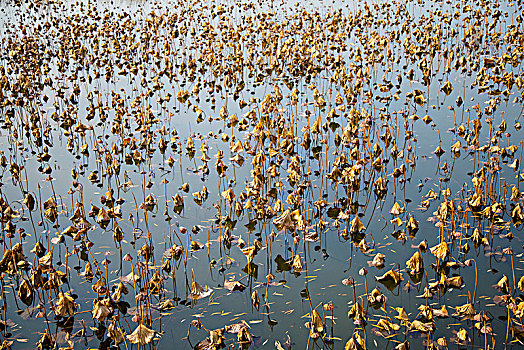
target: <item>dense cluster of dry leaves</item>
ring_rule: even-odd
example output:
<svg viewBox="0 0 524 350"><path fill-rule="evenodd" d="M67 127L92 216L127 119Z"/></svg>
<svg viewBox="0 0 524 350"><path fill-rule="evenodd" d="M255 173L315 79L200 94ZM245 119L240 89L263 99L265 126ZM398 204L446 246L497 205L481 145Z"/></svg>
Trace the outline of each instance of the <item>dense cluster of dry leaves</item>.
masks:
<svg viewBox="0 0 524 350"><path fill-rule="evenodd" d="M16 312L26 319L42 319L37 348L74 348L98 339L100 348L163 346L159 320L172 309L192 307L218 290L251 294L251 314L263 311L272 327L269 289L286 282L276 282L278 273L307 274L310 253L329 259L326 241L348 246L344 260L359 256L370 266L350 266L348 279L333 281L351 296L330 301L311 293L307 278L301 295L309 311L303 335L307 347L332 348L364 349L384 338L397 349L408 349L412 340L429 348L447 348L449 343L465 345L477 338L476 344L488 349L523 340L524 282L518 267L523 248L515 240L524 220L521 170L524 36L521 1L487 1L425 4L412 1L360 3L351 10L249 3L182 2L163 4L133 3L128 7L89 1L15 1L4 9L0 51L0 171L3 181L0 189L2 320L2 349L10 348L14 338L12 316ZM187 331L189 344L191 328L209 336L193 346L197 349L250 348L258 337L244 319L211 331L195 316ZM210 286L201 286L192 268L205 263L222 273L235 251L246 257L243 277ZM512 262L488 299L479 299L477 259ZM387 249L376 221L380 218L390 232L389 239L412 253L408 261L401 261ZM184 214L191 208L213 209L207 225ZM503 334L494 332L496 318L486 305L494 302L503 313ZM417 164L433 167L438 181L418 178ZM100 254L104 234L111 234L117 254ZM352 320L353 329L336 328L336 308ZM458 305L446 305L446 292L465 288ZM436 325L439 318L459 326L452 336ZM406 310L397 294L405 292L419 314ZM405 192L416 193L418 187L422 201L414 203ZM421 218L432 223L425 232L418 232ZM465 285L463 274L475 275L474 285ZM292 346L289 341L274 343L277 350Z"/></svg>

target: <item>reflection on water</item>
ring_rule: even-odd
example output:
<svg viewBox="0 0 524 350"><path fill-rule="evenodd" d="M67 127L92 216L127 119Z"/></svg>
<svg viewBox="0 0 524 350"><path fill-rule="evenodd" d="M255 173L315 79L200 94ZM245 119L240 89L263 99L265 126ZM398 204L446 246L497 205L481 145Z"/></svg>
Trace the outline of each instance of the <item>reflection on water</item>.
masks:
<svg viewBox="0 0 524 350"><path fill-rule="evenodd" d="M3 257L0 261L2 300L0 318L3 348L158 348L322 348L339 349L473 346L488 348L519 345L523 335L522 320L522 209L521 136L523 31L521 2L371 2L280 4L275 3L103 2L12 2L3 5L0 21L2 40L0 66L1 238Z"/></svg>

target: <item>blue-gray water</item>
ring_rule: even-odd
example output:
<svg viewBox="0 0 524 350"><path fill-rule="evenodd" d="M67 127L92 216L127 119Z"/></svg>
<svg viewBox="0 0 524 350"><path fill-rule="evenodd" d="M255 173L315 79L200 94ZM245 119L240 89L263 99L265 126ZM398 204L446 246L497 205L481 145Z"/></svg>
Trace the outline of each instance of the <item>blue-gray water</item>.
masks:
<svg viewBox="0 0 524 350"><path fill-rule="evenodd" d="M128 336L141 322L157 332L151 348L190 348L209 335L204 329L191 328L189 340L185 339L191 321L199 319L208 331L243 321L249 324L255 348L275 348L275 341L297 348L343 348L356 329L366 338L367 348L393 347L407 339L415 349L445 336L451 345L458 330L467 329L470 347L502 347L505 342L508 310L499 297L509 293L518 304L522 252L521 229L511 218L511 196L511 188L522 180L521 170L507 167L522 156L522 132L514 128L522 113L522 43L521 4L507 1L482 5L455 2L358 2L336 3L258 4L216 3L84 2L3 4L1 61L8 84L3 87L2 125L0 147L8 163L3 167L1 197L21 214L10 221L20 230L9 234L5 219L2 225L4 252L20 241L29 265L27 271L4 271L2 319L11 321L3 335L15 349L33 348L46 329L62 348L70 341L80 349L112 345L106 326L118 323ZM134 287L147 289L155 271L163 276L163 294L147 293L141 320L132 319L137 304L133 283L125 282L130 293L121 297L131 307L127 315L102 322L93 320L94 283L100 280L112 287L134 270L144 274ZM421 299L425 286L444 278L431 267L438 259L429 250L422 254L425 267L420 281L410 279L406 263L423 240L432 248L442 239L452 248L445 262L456 263L444 276L463 276L464 287ZM31 250L37 240L53 252L53 268L66 274L67 283L46 291L39 287L29 308L12 293L37 270L39 264ZM435 319L435 331L429 336L403 326L385 339L374 325L385 316L398 325L395 308L404 307L411 322L420 318L419 306L446 307L450 317ZM100 200L112 188L114 199L123 198L121 218L114 218L104 230L88 214L91 204L108 209ZM76 241L64 234L62 244L56 237L70 225L74 203L82 203L87 221L94 225ZM462 263L474 258L479 272L474 311L489 318L482 325L453 315L455 307L467 304L474 294L475 268ZM487 213L482 219L474 218L465 200L475 191L483 197L484 206L501 203L500 223ZM75 296L76 310L68 328L52 311L60 291ZM293 222L299 242L294 244L291 230L281 232L272 222L287 209L298 209L305 226ZM257 277L246 274L246 259L234 237L241 237L249 247L258 237L262 248L252 261L258 268ZM343 236L357 213L365 227L366 253ZM364 330L347 317L354 302L353 288L341 282L354 277L357 299L368 313ZM327 178L337 161L340 169L359 171L355 188ZM281 198L282 206L273 217L255 219L255 209L243 209L237 216L235 202L245 208L248 198L267 212ZM319 340L308 339L311 307L324 317L325 329ZM170 272L161 270L168 249L177 244L188 254L186 266L180 256ZM98 265L102 273L89 282L82 274L86 261L67 255L77 246L95 269ZM374 279L391 269L402 272L403 281L391 291ZM199 284L214 289L211 295L193 302L188 300L193 276ZM377 288L388 298L382 310L367 305L366 290ZM44 217L43 201L56 197L59 227ZM254 152L240 151L245 160L242 166L229 160L236 154L230 149L239 140L252 146ZM282 271L277 261L292 259L298 253L303 263L302 272ZM508 347L517 346L518 318L512 309ZM383 170L374 170L370 156L374 144L380 145ZM372 189L379 176L387 180L387 194L380 200ZM453 201L452 213L439 221L436 212L446 199ZM234 221L232 246L222 243L228 217ZM390 210L396 202L407 208L398 227ZM256 193L251 182L258 165L266 182ZM247 290L231 292L223 287L225 280L242 281ZM413 238L404 230L411 215L419 222L419 230ZM125 157L136 149L144 160L140 165L126 164ZM378 269L368 264L378 252L385 255L385 268ZM299 161L300 181L288 182L293 160ZM476 227L488 238L477 248L470 237ZM206 185L210 197L199 206L192 198ZM149 265L139 252L147 241L154 249ZM511 290L505 294L493 287L505 274ZM22 202L28 191L37 201L31 214ZM209 175L198 173L205 143ZM180 214L173 211L173 197L178 193L185 201ZM220 178L215 165L220 150L227 168ZM148 213L140 206L151 193L157 203ZM277 85L283 98L265 117L261 109L278 99ZM115 243L112 231L117 224L124 231L123 242ZM494 183L476 190L472 182L482 176ZM244 129L227 123L232 114L246 121ZM259 311L252 306L251 296L256 289L260 298ZM231 204L221 194L229 187L236 194ZM189 136L194 142L195 155L190 158L186 146ZM189 103L176 100L179 91L189 91ZM170 299L176 307L162 310L157 303ZM120 165L119 175L106 173L114 161ZM482 127L475 143L472 132L477 119ZM17 179L10 170L11 163L23 167ZM420 90L425 103L417 104L412 94ZM322 304L333 303L333 322L330 311L322 312ZM448 80L454 88L447 97L442 88ZM309 149L303 146L307 128L312 140ZM450 150L457 140L461 142L460 156ZM226 334L226 344L236 343L236 334ZM187 241L206 245L193 252ZM159 139L167 141L164 155L159 152ZM380 137L387 128L391 133L391 143ZM332 209L340 209L338 221L327 213ZM471 246L467 254L459 252L459 243ZM444 154L438 158L434 153L440 141ZM346 131L350 134L341 144L335 139ZM77 170L78 187L73 186L72 169ZM478 329L487 325L494 330L484 335ZM71 129L60 125L73 115ZM318 106L317 93L327 102L325 107ZM454 127L464 126L464 133L455 136ZM437 194L423 207L431 189ZM303 238L316 230L318 240ZM271 179L271 161L279 175ZM37 128L43 137L40 145L34 133ZM391 156L394 145L404 155ZM504 86L511 71L514 84ZM203 86L213 80L222 88ZM130 338L119 348L132 348ZM96 112L88 120L91 101ZM367 282L358 272L367 268ZM179 189L186 182L190 185L187 193ZM512 247L514 271L507 249ZM174 66L171 80L165 67ZM424 84L424 69L429 69L428 81ZM227 92L226 75L233 80ZM289 95L297 88L296 103ZM33 86L24 89L26 76ZM294 145L291 153L282 142ZM479 91L479 80L488 82ZM485 62L494 57L495 67ZM129 252L132 262L122 260ZM196 224L200 232L189 233ZM337 107L337 117L328 113ZM512 232L512 241L502 236ZM228 112L223 121L221 107ZM86 337L78 336L85 326ZM489 168L494 161L501 167ZM483 167L487 173L474 173Z"/></svg>

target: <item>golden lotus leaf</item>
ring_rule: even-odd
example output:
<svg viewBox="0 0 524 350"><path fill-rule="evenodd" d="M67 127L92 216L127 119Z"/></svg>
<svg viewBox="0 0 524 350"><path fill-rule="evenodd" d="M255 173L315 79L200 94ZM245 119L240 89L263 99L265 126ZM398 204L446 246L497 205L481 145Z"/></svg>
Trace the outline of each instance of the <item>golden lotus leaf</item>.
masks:
<svg viewBox="0 0 524 350"><path fill-rule="evenodd" d="M130 334L126 336L127 340L131 342L133 344L138 344L142 346L149 344L153 339L155 335L155 331L146 327L145 325L141 324L140 325L136 327L134 331Z"/></svg>

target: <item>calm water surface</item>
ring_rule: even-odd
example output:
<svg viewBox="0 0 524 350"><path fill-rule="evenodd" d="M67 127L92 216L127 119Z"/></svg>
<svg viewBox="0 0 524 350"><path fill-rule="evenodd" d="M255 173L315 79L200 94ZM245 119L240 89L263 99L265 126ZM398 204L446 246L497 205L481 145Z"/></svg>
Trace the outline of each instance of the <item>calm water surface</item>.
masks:
<svg viewBox="0 0 524 350"><path fill-rule="evenodd" d="M3 100L16 101L15 86L23 71L33 82L35 97L23 96L25 105L5 104L1 109L0 151L3 156L1 197L19 214L11 221L17 228L10 234L6 219L2 222L3 252L20 242L30 267L24 272L3 271L2 319L9 327L2 333L14 349L33 348L46 329L62 348L70 340L76 348L114 347L106 328L112 323L92 320L93 300L104 296L91 287L99 280L113 287L123 280L130 293L122 297L130 309L117 321L128 336L141 321L132 315L143 314L143 322L157 333L154 341L144 347L190 349L209 335L204 329L187 331L191 321L199 319L208 331L244 321L250 327L254 348L275 349L275 341L293 348L343 348L356 329L366 338L367 348L393 348L407 339L414 349L446 336L451 348L460 329L468 330L468 347L504 346L508 311L495 284L507 275L512 297L519 299L514 283L522 277L522 226L511 221L512 204L511 188L523 180L520 169L508 167L522 155L522 132L514 128L522 114L522 83L507 88L495 79L479 90L479 67L497 77L509 72L522 79L522 7L516 2L361 2L265 3L249 6L231 3L187 4L164 2L69 2L38 5L3 3L0 30L2 40L0 64L11 86L3 88ZM66 274L60 287L35 290L34 300L27 306L15 296L22 280L30 278L41 264L31 250L37 240L53 253L53 268ZM411 322L420 318L420 305L438 309L445 304L450 317L436 318L433 335L408 330L409 325L390 332L374 325L383 318L400 325L395 308L404 307ZM430 248L446 240L451 250L446 273L436 272L437 258L429 251L422 253L425 267L418 278L409 275L406 263L424 241ZM473 192L481 193L485 206L502 202L500 217L508 225L474 217L466 202ZM92 207L110 209L102 197L112 190L114 199L122 198L121 214L103 228L88 214ZM62 231L70 226L75 202L92 226L76 241ZM475 310L489 318L479 326L452 313L471 298L476 286ZM285 44L297 52L310 48L312 72L293 75L293 67L306 70L289 53L275 54ZM75 318L56 317L53 308L61 291L75 297ZM266 218L246 206L255 175L252 170L260 165L266 181L249 201L266 208ZM444 288L429 298L423 297L424 289L443 278L463 277L463 288ZM335 164L358 172L355 188L328 178ZM273 221L287 209L300 211L304 223L285 230ZM311 309L317 307L326 328L319 339L308 339ZM485 175L491 186L473 187L474 172L493 161L501 166ZM347 315L354 303L354 294L367 312L365 329ZM375 279L390 270L399 271L404 280L389 290ZM384 306L375 309L367 303L366 294L376 287L388 298ZM258 240L260 249L249 266L238 243L241 238L249 248ZM236 141L253 146L253 151L243 150L244 165L232 161ZM363 241L346 234L356 216L364 224ZM198 301L190 298L193 281L214 291ZM45 217L43 204L50 196L56 200L57 222ZM232 83L224 82L228 67L237 67L231 55L243 56L243 72L230 72ZM163 293L157 294L147 290L155 271L161 275ZM510 52L499 73L484 60ZM182 257L170 259L171 272L161 269L175 244L181 247ZM368 154L376 143L383 167L375 171ZM420 35L433 36L440 51L431 56ZM452 215L439 219L440 204L448 200L455 204ZM381 198L372 190L379 176L386 180L387 193ZM83 275L87 261L102 272L90 281ZM510 38L497 45L491 34L512 32L521 40ZM240 281L246 289L232 292L223 286L225 281ZM418 232L411 236L405 227L410 216L418 220ZM299 161L300 181L289 181L293 160ZM378 252L386 256L381 270L368 264ZM22 202L28 192L37 200L33 212ZM476 246L471 236L477 227L487 239ZM278 100L277 86L283 98L265 115L264 102ZM193 199L206 186L210 196L200 204ZM183 210L175 212L173 200L178 193L184 200ZM36 43L34 56L15 43ZM143 277L135 284L124 276L139 270ZM233 114L247 122L243 130L230 121ZM225 37L227 26L240 31L243 37ZM520 346L514 332L509 333L508 348ZM257 290L261 302L258 310L252 305L251 294ZM476 119L483 125L474 143L472 132ZM134 286L146 299L137 310ZM220 158L228 168L220 175L214 165ZM405 214L389 214L395 203L405 208ZM347 141L337 141L353 123L354 129ZM340 63L324 64L327 55L340 56ZM155 203L149 212L142 205L150 194ZM270 216L266 207L274 208L279 198L283 207ZM122 228L123 241L115 242L115 226ZM450 150L457 140L462 142L460 156ZM152 244L152 257L144 258L144 244ZM422 105L413 100L417 89L425 96ZM73 55L83 44L87 53L83 59ZM489 147L518 147L504 154ZM291 266L295 255L301 258L302 269ZM448 80L453 87L448 96L441 88ZM518 330L518 318L512 314L511 330ZM486 323L493 329L485 335L478 331ZM463 263L474 258L478 272L476 285L475 267ZM44 142L37 142L33 129L39 129ZM229 189L236 195L229 203L224 192ZM132 160L136 150L143 160L138 165ZM159 139L166 141L165 153L159 152ZM214 29L215 37L206 35L208 22ZM128 340L119 348L139 348ZM327 24L336 16L344 19L337 25ZM225 336L228 347L236 338L235 334ZM174 66L171 78L160 72ZM322 312L322 306L331 302L334 309ZM434 153L439 144L445 152L440 157ZM424 83L423 69L430 69L428 81ZM495 102L497 107L488 115L485 109ZM458 250L469 241L469 253ZM159 306L170 299L173 309ZM194 151L186 147L189 138L194 142ZM72 115L72 127L62 125ZM289 153L283 140L295 146ZM342 282L354 278L354 288ZM187 102L178 92L189 91ZM337 92L346 99L338 104ZM12 162L21 169L13 174ZM302 146L310 136L310 148ZM472 25L477 32L465 34ZM420 54L407 54L416 47ZM452 131L463 125L461 134ZM448 13L451 22L441 20ZM212 55L220 59L211 65ZM290 96L296 87L296 101ZM118 175L112 166L120 164ZM186 182L190 190L179 189ZM287 129L294 134L283 138Z"/></svg>

